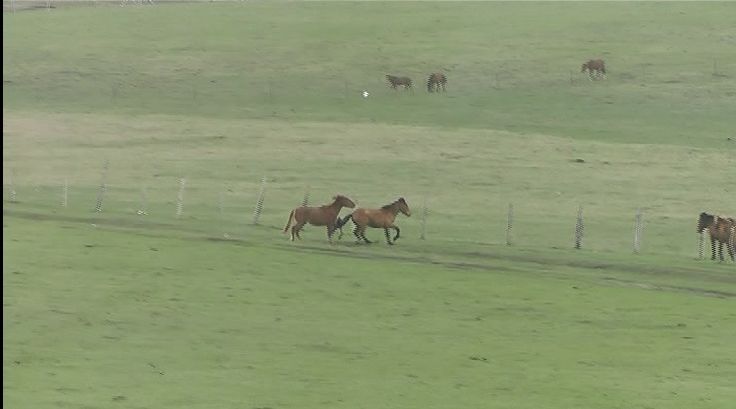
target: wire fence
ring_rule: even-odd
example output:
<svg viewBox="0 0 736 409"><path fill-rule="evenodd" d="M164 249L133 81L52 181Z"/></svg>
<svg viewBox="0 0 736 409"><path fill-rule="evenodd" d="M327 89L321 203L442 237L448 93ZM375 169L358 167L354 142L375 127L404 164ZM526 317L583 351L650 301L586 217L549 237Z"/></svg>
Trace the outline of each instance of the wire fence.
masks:
<svg viewBox="0 0 736 409"><path fill-rule="evenodd" d="M281 229L280 223L285 222L289 211L295 207L309 205L314 190L307 184L301 194L278 185L264 176L258 182L252 181L241 186L248 186L247 190L237 191L222 184L215 186L208 182L199 184L184 177L178 178L167 188L158 185L154 202L150 194L151 183L142 183L137 189L126 186L112 186L108 185L109 161L100 169L100 182L97 187L72 184L66 176L55 186L23 186L19 189L15 172L8 171L3 194L5 211L35 211L39 213L81 213L97 220L107 215L137 218L139 226L144 226L149 219L153 228L163 220L219 237L236 237L257 226L270 229ZM624 252L628 240L629 252L634 255L677 252L698 259L704 259L705 238L703 234L694 234L694 224L673 227L671 221L657 222L655 217L644 224L645 213L642 207L637 207L631 216L634 222L627 235L624 221L612 224L608 215L584 216L583 204L570 211L567 220L574 233L566 246L564 238L565 217L558 217L544 225L538 221L546 218L523 213L523 208L510 202L505 210L500 208L495 219L484 214L459 219L444 207L430 208L431 202L426 195L417 195L418 208L415 228L408 230L408 235L422 241L465 240L474 235L477 242L510 246L585 249ZM680 234L685 245L673 246L668 238L674 230L692 230L692 235ZM651 237L656 244L649 245L644 237ZM726 248L734 248L732 237ZM398 219L397 224L414 223ZM248 223L246 214L250 211L252 216ZM470 225L463 222L475 219Z"/></svg>

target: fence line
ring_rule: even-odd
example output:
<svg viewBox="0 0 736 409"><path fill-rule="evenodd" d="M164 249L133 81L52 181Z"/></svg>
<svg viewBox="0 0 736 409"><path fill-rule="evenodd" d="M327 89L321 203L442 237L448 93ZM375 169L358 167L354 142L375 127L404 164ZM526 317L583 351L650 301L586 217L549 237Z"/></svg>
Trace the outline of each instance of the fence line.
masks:
<svg viewBox="0 0 736 409"><path fill-rule="evenodd" d="M221 186L215 195L214 189L218 189L216 185L212 185L204 194L209 196L210 206L217 205L216 213L210 213L211 218L208 222L214 233L221 237L228 237L230 227L225 212L225 185ZM617 251L622 251L627 247L635 254L641 254L643 250L643 242L645 230L650 228L644 219L645 215L641 207L636 207L633 223L633 231L626 229L631 235L627 241L631 247L620 241L616 246ZM35 187L35 192L44 192L41 201L45 203L51 202L52 206L66 208L73 207L73 203L69 203L69 190L74 189L76 185L71 186L68 177L63 177L63 185L44 185L44 190ZM487 240L488 244L504 245L511 246L517 244L516 236L519 234L514 231L520 227L515 225L518 211L514 203L508 203L505 237ZM106 211L111 205L119 211L120 199L116 199L112 203L105 193L108 189L107 178L109 174L109 161L105 161L97 195L98 199L97 212ZM585 229L584 206L578 205L573 244L575 249L582 249L584 244ZM265 208L265 193L268 186L267 177L262 177L254 210L252 224L261 225L260 217L263 213ZM418 239L427 240L427 230L428 216L430 212L427 196L423 196L418 218ZM176 206L176 210L174 214L177 219L183 217L184 203L187 182L186 178L180 178ZM137 208L137 215L144 215L148 214L149 199L146 184L140 184L140 201ZM564 236L552 230L544 231L545 240L560 244L564 243ZM701 233L698 238L698 246L697 255L698 259L704 259L706 237ZM308 205L311 198L311 186L305 185L304 196L302 200L302 205ZM10 186L11 190L15 190L16 173L11 169L6 186ZM485 226L475 223L467 226L474 234L480 232ZM285 190L279 190L279 202L289 196ZM130 202L135 202L135 190L122 189L121 191L134 196ZM734 245L734 237L727 237L726 243L731 249ZM663 245L662 240L656 239L654 248L661 249ZM616 231L622 231L622 219L615 224ZM666 228L666 223L656 223L655 229ZM683 247L681 242L678 251L687 253L687 244ZM522 237L524 235L525 219L521 218ZM495 225L501 224L503 220L489 221ZM162 199L163 195L157 197L168 204L172 202ZM129 207L123 209L125 214L131 211ZM88 191L95 189L82 188L81 192ZM35 194L30 198L35 199L39 196ZM15 197L11 195L10 200L14 201ZM269 218L269 226L273 219ZM556 222L555 229L560 224ZM126 198L122 202L129 202ZM238 201L242 199L240 195ZM247 208L247 204L242 207Z"/></svg>

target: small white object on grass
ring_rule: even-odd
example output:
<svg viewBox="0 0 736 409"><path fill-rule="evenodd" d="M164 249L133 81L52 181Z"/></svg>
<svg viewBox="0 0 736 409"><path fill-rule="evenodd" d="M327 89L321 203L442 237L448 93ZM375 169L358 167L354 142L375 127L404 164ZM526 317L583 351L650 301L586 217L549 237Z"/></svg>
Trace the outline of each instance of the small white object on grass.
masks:
<svg viewBox="0 0 736 409"><path fill-rule="evenodd" d="M368 92L364 90L363 92L362 90L362 95L365 99L366 98L370 95L369 92Z"/></svg>

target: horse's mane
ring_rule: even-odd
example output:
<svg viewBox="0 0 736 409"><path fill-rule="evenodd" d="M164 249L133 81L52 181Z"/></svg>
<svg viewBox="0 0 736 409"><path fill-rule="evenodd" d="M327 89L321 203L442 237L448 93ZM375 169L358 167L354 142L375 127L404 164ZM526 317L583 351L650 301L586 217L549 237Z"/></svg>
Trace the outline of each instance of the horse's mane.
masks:
<svg viewBox="0 0 736 409"><path fill-rule="evenodd" d="M402 197L389 204L382 206L381 209L389 209L398 204L405 201L403 197Z"/></svg>

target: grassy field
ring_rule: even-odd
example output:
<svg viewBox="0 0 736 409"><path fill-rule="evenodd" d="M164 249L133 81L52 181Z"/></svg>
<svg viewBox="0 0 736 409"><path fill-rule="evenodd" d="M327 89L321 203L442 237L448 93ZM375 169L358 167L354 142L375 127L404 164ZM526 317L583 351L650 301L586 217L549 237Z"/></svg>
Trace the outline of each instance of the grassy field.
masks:
<svg viewBox="0 0 736 409"><path fill-rule="evenodd" d="M734 215L736 192L736 67L734 3L235 2L118 7L103 4L3 14L3 403L20 408L72 407L405 408L489 407L502 408L726 408L733 400L736 278L734 264L697 260L696 216L701 210ZM329 246L323 228L307 227L300 243L290 243L280 231L308 187L312 203L325 203L336 193L347 194L361 206L378 207L403 195L414 213L397 219L403 235L396 245L353 245L352 234ZM581 62L596 56L607 60L609 78L591 83L579 70ZM446 71L449 81L446 95L427 94L422 83L429 71ZM383 81L386 73L412 76L416 92L392 92ZM641 255L631 254L635 210L642 209L645 223ZM582 204L586 223L582 250L571 249L576 211ZM104 161L110 163L103 212L94 211ZM253 210L262 177L268 178L259 226L252 225ZM179 178L187 178L182 218L175 215ZM508 204L514 204L513 246L505 245ZM423 203L427 202L426 240L419 240ZM148 215L138 216L144 189ZM68 184L67 207L61 207L64 181Z"/></svg>

